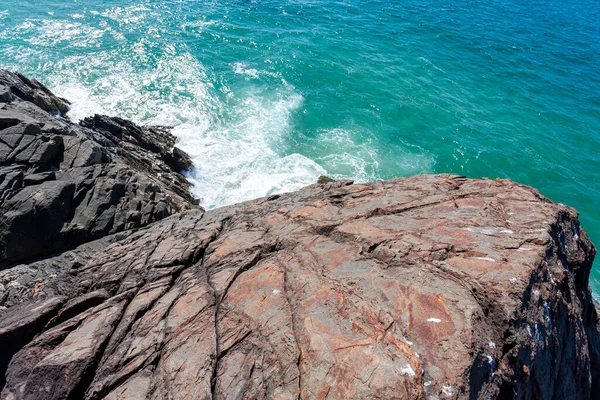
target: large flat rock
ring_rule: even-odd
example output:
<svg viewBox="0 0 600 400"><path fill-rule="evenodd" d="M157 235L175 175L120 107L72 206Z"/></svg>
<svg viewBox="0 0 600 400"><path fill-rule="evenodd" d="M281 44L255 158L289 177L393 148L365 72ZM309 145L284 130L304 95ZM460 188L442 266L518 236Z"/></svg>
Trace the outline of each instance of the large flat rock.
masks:
<svg viewBox="0 0 600 400"><path fill-rule="evenodd" d="M436 175L357 185L341 181L310 186L296 193L278 195L212 211L187 211L115 238L108 248L90 257L70 275L68 289L56 283L52 295L74 297L67 313L55 307L53 313L71 317L51 320L15 354L8 368L1 399L83 398L88 399L315 399L406 399L493 398L588 399L599 392L599 341L596 311L587 282L595 252L572 209L545 199L536 190L505 180L473 180L451 175Z"/></svg>

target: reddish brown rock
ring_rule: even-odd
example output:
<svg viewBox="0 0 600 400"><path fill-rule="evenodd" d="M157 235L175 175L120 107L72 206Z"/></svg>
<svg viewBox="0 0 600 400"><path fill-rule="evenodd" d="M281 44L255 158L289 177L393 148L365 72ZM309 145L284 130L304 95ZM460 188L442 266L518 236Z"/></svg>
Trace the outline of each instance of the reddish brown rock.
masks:
<svg viewBox="0 0 600 400"><path fill-rule="evenodd" d="M579 225L576 211L546 199L533 189L505 180L471 180L447 174L356 185L341 181L310 186L300 191L210 211L188 211L129 233L82 265L68 281L82 296L65 304L56 314L71 317L58 325L39 328L39 335L12 357L1 399L81 398L92 399L325 399L422 399L491 398L588 399L598 392L600 383L598 319L587 281L596 251ZM56 284L53 294L70 296L70 292Z"/></svg>

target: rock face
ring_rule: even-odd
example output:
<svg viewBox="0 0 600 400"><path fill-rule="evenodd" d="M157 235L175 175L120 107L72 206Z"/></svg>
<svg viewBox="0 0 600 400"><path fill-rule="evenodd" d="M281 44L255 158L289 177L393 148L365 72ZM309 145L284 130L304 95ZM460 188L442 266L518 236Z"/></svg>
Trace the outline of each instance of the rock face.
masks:
<svg viewBox="0 0 600 400"><path fill-rule="evenodd" d="M63 118L68 109L67 102L56 97L39 82L0 69L0 227L0 267L10 265L19 260L74 246L110 234L146 225L192 206L193 200L189 193L189 184L179 172L191 166L185 153L174 147L175 137L163 128L143 128L125 120L96 115L76 125Z"/></svg>
<svg viewBox="0 0 600 400"><path fill-rule="evenodd" d="M600 342L597 313L587 282L596 251L579 225L576 211L543 198L536 190L505 180L472 180L452 175L434 175L365 184L338 181L312 185L295 193L277 195L211 211L187 210L155 222L144 221L144 226L125 226L117 233L107 230L57 254L0 271L0 339L0 367L6 380L0 381L1 399L326 399L463 399L588 399L600 393ZM131 136L127 143L149 148L150 135L160 138L164 131L131 128L129 121L96 117L84 121L81 128L111 139ZM65 173L53 202L74 202L68 184L74 180ZM109 193L113 186L98 179L90 182L88 191ZM136 168L139 179L156 179L151 169ZM148 150L162 159L164 147ZM90 135L102 152L106 144ZM116 168L115 162L91 166Z"/></svg>

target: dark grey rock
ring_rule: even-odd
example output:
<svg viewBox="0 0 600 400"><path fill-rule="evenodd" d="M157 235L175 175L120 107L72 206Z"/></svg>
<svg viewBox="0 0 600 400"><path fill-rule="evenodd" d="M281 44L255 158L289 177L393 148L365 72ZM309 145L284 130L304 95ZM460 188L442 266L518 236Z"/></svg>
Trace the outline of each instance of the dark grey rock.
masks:
<svg viewBox="0 0 600 400"><path fill-rule="evenodd" d="M30 79L18 73L13 73L6 70L0 69L0 85L9 88L13 95L18 97L23 100L34 104L47 112L54 113L60 115L65 115L69 110L68 102L53 95L45 86L35 79Z"/></svg>
<svg viewBox="0 0 600 400"><path fill-rule="evenodd" d="M4 200L9 194L15 193L22 188L24 179L25 166L17 165L11 165L7 166L0 166L0 201Z"/></svg>
<svg viewBox="0 0 600 400"><path fill-rule="evenodd" d="M15 99L0 110L0 171L4 172L0 178L0 268L13 265L20 260L71 248L83 243L124 230L138 228L195 205L189 190L190 184L179 172L185 163L185 153L171 151L176 138L166 129L158 127L140 127L127 120L98 115L84 120L80 126L62 118L67 109L63 100L56 97L38 82L0 69L0 85L9 89Z"/></svg>
<svg viewBox="0 0 600 400"><path fill-rule="evenodd" d="M189 155L185 152L177 147L173 147L173 159L176 167L180 170L188 170L192 167L193 163Z"/></svg>
<svg viewBox="0 0 600 400"><path fill-rule="evenodd" d="M0 101L4 103L9 103L15 100L15 96L12 93L9 87L4 85L0 85Z"/></svg>
<svg viewBox="0 0 600 400"><path fill-rule="evenodd" d="M3 206L2 225L0 232L0 259L7 260L38 254L42 251L55 248L55 241L63 228L64 222L70 214L76 187L75 183L63 181L50 181L38 185L25 187L13 197L6 201Z"/></svg>
<svg viewBox="0 0 600 400"><path fill-rule="evenodd" d="M44 173L40 173L30 174L24 177L23 181L24 185L28 186L33 185L38 185L46 181L56 180L55 179L56 177L55 172L42 172Z"/></svg>

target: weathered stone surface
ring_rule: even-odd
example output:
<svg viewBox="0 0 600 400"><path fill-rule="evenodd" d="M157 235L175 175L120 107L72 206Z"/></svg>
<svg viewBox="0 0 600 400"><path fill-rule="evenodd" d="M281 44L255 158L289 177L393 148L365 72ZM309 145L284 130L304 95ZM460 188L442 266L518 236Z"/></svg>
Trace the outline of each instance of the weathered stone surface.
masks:
<svg viewBox="0 0 600 400"><path fill-rule="evenodd" d="M193 163L189 155L182 150L174 146L173 151L173 159L174 167L172 168L177 168L181 170L188 170L192 167Z"/></svg>
<svg viewBox="0 0 600 400"><path fill-rule="evenodd" d="M0 86L10 89L11 95L4 90L0 90L1 98L3 102L9 102L13 100L15 96L32 103L46 111L64 116L68 112L69 106L67 101L57 97L41 83L34 79L30 79L18 73L14 73L0 68Z"/></svg>
<svg viewBox="0 0 600 400"><path fill-rule="evenodd" d="M76 125L63 118L68 103L54 96L38 82L0 69L0 267L0 399L327 399L492 399L590 399L600 392L600 340L597 311L587 282L596 251L579 225L576 211L543 198L536 190L505 180L471 180L453 175L421 176L367 184L321 178L318 183L294 193L278 195L206 212L193 206L188 184L179 171L191 167L190 157L175 147L175 138L163 127L139 127L126 120L96 115Z"/></svg>
<svg viewBox="0 0 600 400"><path fill-rule="evenodd" d="M120 239L131 234L130 230L113 235L111 235L78 246L70 250L31 262L6 269L0 271L0 309L14 306L30 299L52 296L65 296L73 298L84 293L73 283L78 270L95 256Z"/></svg>
<svg viewBox="0 0 600 400"><path fill-rule="evenodd" d="M86 379L93 369L102 350L105 346L128 300L133 296L133 292L126 292L109 300L87 312L79 315L41 334L13 358L7 374L7 382L18 382L7 386L2 393L2 398L32 398L55 399L80 398L86 385Z"/></svg>
<svg viewBox="0 0 600 400"><path fill-rule="evenodd" d="M31 341L35 335L42 331L47 322L55 315L68 298L58 296L39 299L32 302L20 304L5 311L1 316L0 321L0 350L0 387L5 385L4 375L6 371L6 367L16 351Z"/></svg>
<svg viewBox="0 0 600 400"><path fill-rule="evenodd" d="M55 327L48 326L12 358L2 399L69 398L108 399L297 398L542 398L592 398L600 379L597 316L588 286L589 273L595 252L572 209L549 201L533 189L504 180L470 180L453 175L422 176L368 184L353 184L341 181L311 186L299 191L210 211L189 211L165 219L135 232L125 233L105 251L96 253L70 277L71 286L99 301L111 297L94 308L85 310Z"/></svg>
<svg viewBox="0 0 600 400"><path fill-rule="evenodd" d="M195 202L189 191L190 185L180 173L183 165L190 168L182 151L174 149L175 137L163 128L143 128L122 119L98 116L88 119L77 125L63 118L68 109L66 101L56 97L39 82L4 70L0 70L0 93L3 102L0 111L0 268L14 265L17 261L65 249L121 231L141 227L177 212L193 207Z"/></svg>

